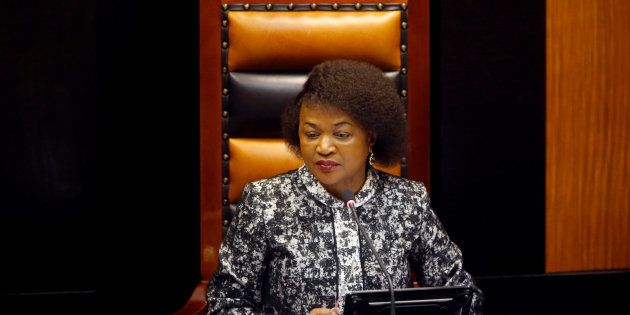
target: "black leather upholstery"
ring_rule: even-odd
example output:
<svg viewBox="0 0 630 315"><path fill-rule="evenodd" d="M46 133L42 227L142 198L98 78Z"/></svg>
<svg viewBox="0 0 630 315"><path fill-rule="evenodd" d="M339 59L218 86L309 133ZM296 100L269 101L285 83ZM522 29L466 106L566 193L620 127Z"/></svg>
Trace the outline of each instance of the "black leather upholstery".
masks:
<svg viewBox="0 0 630 315"><path fill-rule="evenodd" d="M230 113L229 128L230 137L267 138L281 138L280 121L280 116L285 105L291 103L299 92L307 78L308 73L276 73L272 74L266 73L233 73L229 74L229 85L230 95L228 104Z"/></svg>
<svg viewBox="0 0 630 315"><path fill-rule="evenodd" d="M229 137L266 138L281 138L280 121L280 116L285 105L291 103L299 92L307 78L308 73L259 73L231 72L229 76L229 88L228 109L230 113L228 127ZM394 82L396 86L400 87L400 79L398 70L385 73Z"/></svg>

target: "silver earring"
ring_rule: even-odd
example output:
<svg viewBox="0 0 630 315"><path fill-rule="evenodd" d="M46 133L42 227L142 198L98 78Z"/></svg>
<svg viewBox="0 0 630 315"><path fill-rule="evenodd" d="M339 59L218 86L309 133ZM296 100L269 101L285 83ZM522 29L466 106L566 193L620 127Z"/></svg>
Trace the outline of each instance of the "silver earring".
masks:
<svg viewBox="0 0 630 315"><path fill-rule="evenodd" d="M369 153L369 157L368 162L370 166L374 165L375 161L374 154L371 148L370 147Z"/></svg>

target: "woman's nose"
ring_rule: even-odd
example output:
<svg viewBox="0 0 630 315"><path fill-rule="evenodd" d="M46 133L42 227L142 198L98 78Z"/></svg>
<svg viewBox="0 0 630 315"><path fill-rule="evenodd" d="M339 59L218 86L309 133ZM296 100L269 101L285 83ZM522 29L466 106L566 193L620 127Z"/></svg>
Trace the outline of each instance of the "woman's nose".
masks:
<svg viewBox="0 0 630 315"><path fill-rule="evenodd" d="M329 155L335 151L335 147L334 144L330 138L331 137L325 136L321 136L316 149L318 154L326 156Z"/></svg>

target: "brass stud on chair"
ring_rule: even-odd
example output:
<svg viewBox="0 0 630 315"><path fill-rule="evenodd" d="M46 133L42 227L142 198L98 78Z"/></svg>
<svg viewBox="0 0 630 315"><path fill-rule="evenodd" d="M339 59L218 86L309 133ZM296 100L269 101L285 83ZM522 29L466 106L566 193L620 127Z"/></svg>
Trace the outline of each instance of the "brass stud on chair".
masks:
<svg viewBox="0 0 630 315"><path fill-rule="evenodd" d="M401 8L403 11L407 9L407 4L406 3L402 3L401 6Z"/></svg>
<svg viewBox="0 0 630 315"><path fill-rule="evenodd" d="M224 177L223 180L223 184L226 185L229 183L229 179L226 177Z"/></svg>
<svg viewBox="0 0 630 315"><path fill-rule="evenodd" d="M332 5L332 9L334 10L338 10L338 4L337 3L333 3Z"/></svg>
<svg viewBox="0 0 630 315"><path fill-rule="evenodd" d="M222 4L223 11L224 10L228 10L228 4Z"/></svg>
<svg viewBox="0 0 630 315"><path fill-rule="evenodd" d="M316 10L317 8L317 4L315 3L311 3L310 6L311 10Z"/></svg>
<svg viewBox="0 0 630 315"><path fill-rule="evenodd" d="M250 5L248 4L244 4L243 7L243 9L247 11L248 9L249 11Z"/></svg>
<svg viewBox="0 0 630 315"><path fill-rule="evenodd" d="M407 74L407 68L402 68L401 71L402 74L405 75Z"/></svg>
<svg viewBox="0 0 630 315"><path fill-rule="evenodd" d="M222 47L223 49L227 49L228 47L228 43L226 42L222 42Z"/></svg>
<svg viewBox="0 0 630 315"><path fill-rule="evenodd" d="M288 10L292 11L294 9L294 5L295 4L291 3L289 4L288 5Z"/></svg>
<svg viewBox="0 0 630 315"><path fill-rule="evenodd" d="M222 117L225 118L229 117L228 116L228 111L223 111L222 113Z"/></svg>
<svg viewBox="0 0 630 315"><path fill-rule="evenodd" d="M271 3L267 3L265 7L267 11L271 10L273 6Z"/></svg>
<svg viewBox="0 0 630 315"><path fill-rule="evenodd" d="M407 95L407 90L402 89L404 90L401 91L401 95L404 97L408 96Z"/></svg>
<svg viewBox="0 0 630 315"><path fill-rule="evenodd" d="M407 50L407 46L405 45L401 45L401 50L402 52L406 52Z"/></svg>
<svg viewBox="0 0 630 315"><path fill-rule="evenodd" d="M402 30L403 29L407 29L407 24L408 26L407 22L402 22L401 25Z"/></svg>
<svg viewBox="0 0 630 315"><path fill-rule="evenodd" d="M229 134L227 133L223 133L222 139L223 137L224 140L228 140L229 138Z"/></svg>
<svg viewBox="0 0 630 315"><path fill-rule="evenodd" d="M223 199L223 205L226 206L228 205L228 199Z"/></svg>
<svg viewBox="0 0 630 315"><path fill-rule="evenodd" d="M227 27L228 23L228 21L226 20L222 20L222 25L223 27Z"/></svg>
<svg viewBox="0 0 630 315"><path fill-rule="evenodd" d="M223 160L225 161L229 160L229 155L227 154L223 154Z"/></svg>
<svg viewBox="0 0 630 315"><path fill-rule="evenodd" d="M406 164L407 162L407 161L406 157L402 157L401 160L401 162L402 164Z"/></svg>
<svg viewBox="0 0 630 315"><path fill-rule="evenodd" d="M222 92L223 95L227 96L229 94L229 90L227 89L223 89Z"/></svg>
<svg viewBox="0 0 630 315"><path fill-rule="evenodd" d="M226 227L228 227L230 222L228 220L224 220L223 222L223 226Z"/></svg>
<svg viewBox="0 0 630 315"><path fill-rule="evenodd" d="M228 68L226 67L222 67L222 72L223 74L227 74L228 70Z"/></svg>
<svg viewBox="0 0 630 315"><path fill-rule="evenodd" d="M377 9L380 10L384 9L383 8L383 4L382 3L378 3L377 5Z"/></svg>
<svg viewBox="0 0 630 315"><path fill-rule="evenodd" d="M356 3L355 5L355 9L358 10L360 10L362 6L361 3Z"/></svg>

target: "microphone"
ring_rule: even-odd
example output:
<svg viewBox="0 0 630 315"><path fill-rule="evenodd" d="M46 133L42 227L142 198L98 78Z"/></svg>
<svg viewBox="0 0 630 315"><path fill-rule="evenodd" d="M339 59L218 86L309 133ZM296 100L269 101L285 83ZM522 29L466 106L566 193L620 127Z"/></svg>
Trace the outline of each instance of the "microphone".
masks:
<svg viewBox="0 0 630 315"><path fill-rule="evenodd" d="M384 263L380 257L377 253L370 238L365 231L359 221L357 213L355 207L355 198L353 192L349 189L345 189L342 193L342 198L347 207L351 210L352 214L360 232L363 237L368 245L372 253L376 259L380 267L383 274L385 274L389 286L390 298L390 314L395 315L395 299L393 287L390 275L386 270Z"/></svg>

